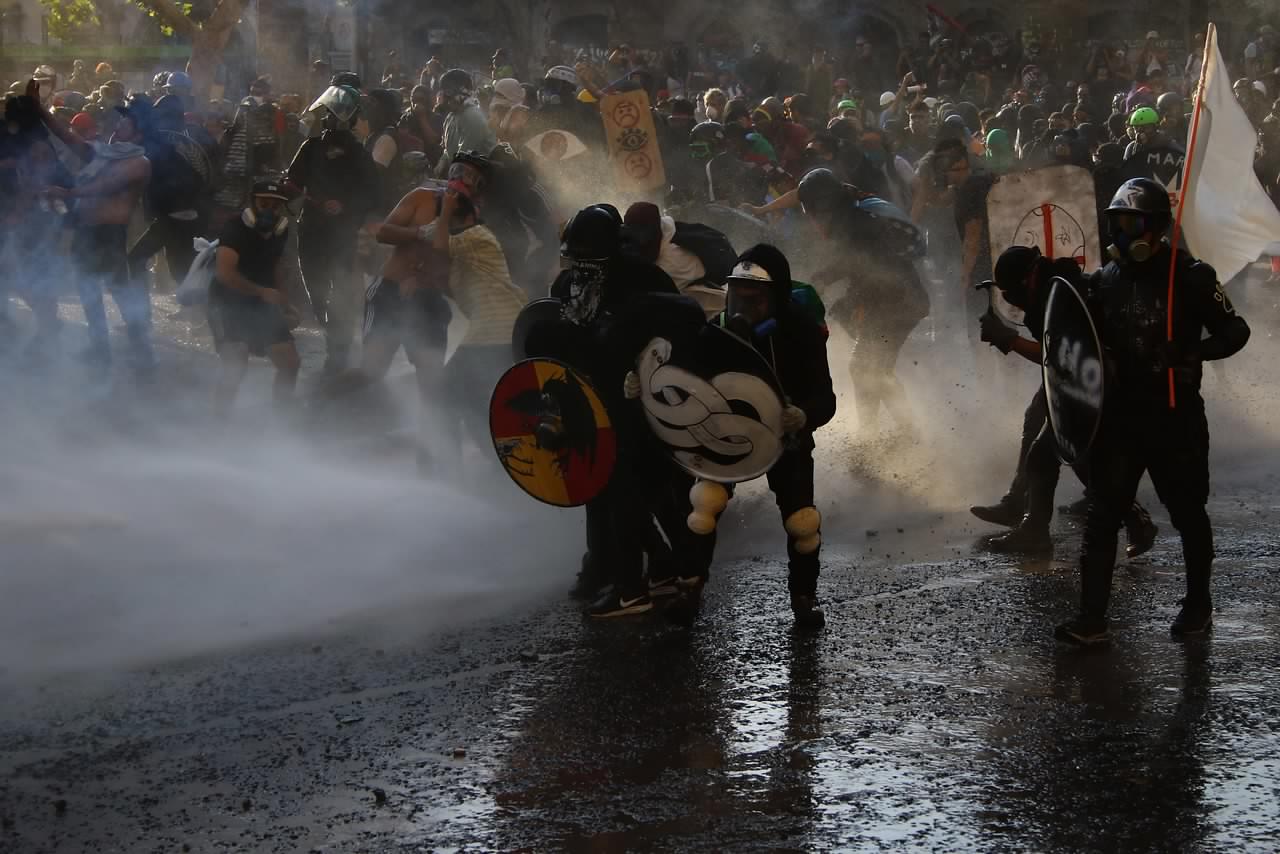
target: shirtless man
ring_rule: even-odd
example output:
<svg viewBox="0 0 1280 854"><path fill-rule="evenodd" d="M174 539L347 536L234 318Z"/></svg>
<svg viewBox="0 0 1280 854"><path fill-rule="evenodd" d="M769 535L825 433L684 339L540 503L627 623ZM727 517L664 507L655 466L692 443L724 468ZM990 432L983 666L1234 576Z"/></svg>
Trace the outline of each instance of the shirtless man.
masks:
<svg viewBox="0 0 1280 854"><path fill-rule="evenodd" d="M105 288L109 289L125 321L138 375L147 377L154 369L154 356L150 342L151 298L145 287L131 286L127 262L127 226L151 176L151 168L140 144L142 136L137 118L127 105L113 108L121 115L108 144L87 142L41 105L39 109L43 122L84 165L72 188L50 187L47 192L49 199L63 199L74 209L75 229L71 251L79 272L77 284L89 331L90 345L82 358L92 369L104 376L110 372L111 354L103 294ZM38 100L38 84L34 79L28 83L27 94Z"/></svg>
<svg viewBox="0 0 1280 854"><path fill-rule="evenodd" d="M437 219L440 196L435 190L418 188L405 195L377 229L376 241L395 247L380 274L367 288L361 366L342 377L338 386L348 388L375 382L384 377L401 345L417 372L419 386L424 398L440 377L447 343L447 332L452 313L444 294L448 271L429 243L420 237L420 232Z"/></svg>

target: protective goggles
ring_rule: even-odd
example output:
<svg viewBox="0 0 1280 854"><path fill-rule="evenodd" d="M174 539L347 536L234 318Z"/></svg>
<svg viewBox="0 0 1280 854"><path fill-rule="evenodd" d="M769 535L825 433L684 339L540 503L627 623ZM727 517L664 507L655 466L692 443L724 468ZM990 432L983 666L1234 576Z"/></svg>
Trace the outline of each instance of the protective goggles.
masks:
<svg viewBox="0 0 1280 854"><path fill-rule="evenodd" d="M1116 234L1123 234L1130 238L1138 238L1150 231L1146 215L1140 213L1122 212L1113 212L1108 214L1108 219L1112 232Z"/></svg>

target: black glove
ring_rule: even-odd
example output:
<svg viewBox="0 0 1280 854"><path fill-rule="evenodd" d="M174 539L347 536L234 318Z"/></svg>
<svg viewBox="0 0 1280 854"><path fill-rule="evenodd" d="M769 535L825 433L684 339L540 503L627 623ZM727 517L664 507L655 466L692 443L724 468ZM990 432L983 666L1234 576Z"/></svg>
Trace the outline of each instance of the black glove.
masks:
<svg viewBox="0 0 1280 854"><path fill-rule="evenodd" d="M990 344L1000 350L1002 354L1008 354L1019 335L1017 331L1006 324L992 311L987 311L980 319L980 340Z"/></svg>

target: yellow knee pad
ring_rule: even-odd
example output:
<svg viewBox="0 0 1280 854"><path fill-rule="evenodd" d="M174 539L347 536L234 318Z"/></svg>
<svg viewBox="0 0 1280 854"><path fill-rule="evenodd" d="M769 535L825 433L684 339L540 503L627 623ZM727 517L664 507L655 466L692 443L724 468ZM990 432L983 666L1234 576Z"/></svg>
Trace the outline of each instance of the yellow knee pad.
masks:
<svg viewBox="0 0 1280 854"><path fill-rule="evenodd" d="M821 515L815 507L809 506L796 511L789 516L784 523L784 528L789 536L795 540L795 551L801 554L810 554L817 551L821 542L820 528L821 524Z"/></svg>
<svg viewBox="0 0 1280 854"><path fill-rule="evenodd" d="M728 500L728 491L721 483L699 480L690 489L690 499L693 509L687 519L688 528L694 533L702 535L713 533L717 524L717 515L726 508Z"/></svg>

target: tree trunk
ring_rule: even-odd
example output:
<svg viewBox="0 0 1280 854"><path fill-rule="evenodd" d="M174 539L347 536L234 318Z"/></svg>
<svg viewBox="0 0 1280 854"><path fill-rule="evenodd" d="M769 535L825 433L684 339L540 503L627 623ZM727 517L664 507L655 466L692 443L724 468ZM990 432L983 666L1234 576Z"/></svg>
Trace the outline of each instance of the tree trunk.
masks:
<svg viewBox="0 0 1280 854"><path fill-rule="evenodd" d="M192 79L193 89L198 103L206 102L218 68L222 60L223 52L230 38L233 29L208 30L207 25L197 30L192 40L192 54L186 70Z"/></svg>
<svg viewBox="0 0 1280 854"><path fill-rule="evenodd" d="M220 0L208 19L201 26L195 23L171 0L137 0L141 5L154 12L160 21L191 40L192 52L187 71L192 78L194 94L198 103L208 99L210 89L224 50L234 29L238 25L246 0Z"/></svg>

